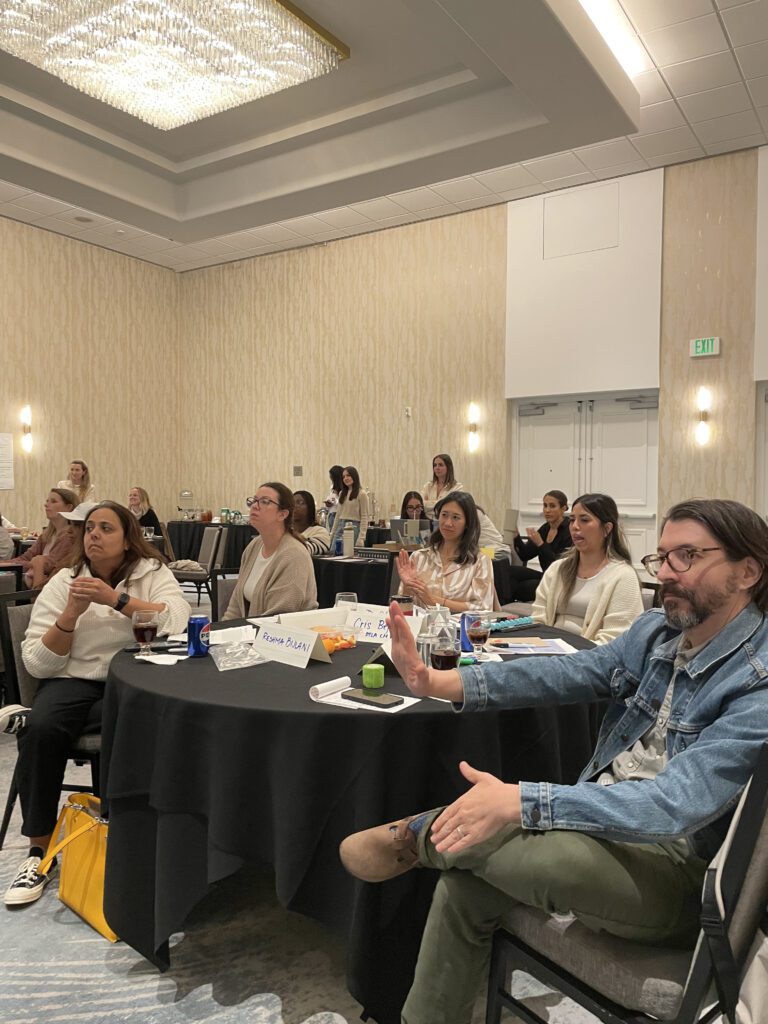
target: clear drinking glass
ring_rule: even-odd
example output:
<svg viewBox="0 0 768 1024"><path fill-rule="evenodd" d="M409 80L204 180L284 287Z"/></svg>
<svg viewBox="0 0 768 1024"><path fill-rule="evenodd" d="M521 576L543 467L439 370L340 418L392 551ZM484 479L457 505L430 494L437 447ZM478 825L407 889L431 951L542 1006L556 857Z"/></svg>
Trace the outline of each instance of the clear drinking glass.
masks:
<svg viewBox="0 0 768 1024"><path fill-rule="evenodd" d="M357 609L358 599L357 594L353 592L338 592L336 595L334 605L335 607L343 604L349 606L353 609Z"/></svg>
<svg viewBox="0 0 768 1024"><path fill-rule="evenodd" d="M132 613L132 626L135 639L139 645L138 658L152 655L150 643L156 639L159 625L158 611L148 610L140 610Z"/></svg>

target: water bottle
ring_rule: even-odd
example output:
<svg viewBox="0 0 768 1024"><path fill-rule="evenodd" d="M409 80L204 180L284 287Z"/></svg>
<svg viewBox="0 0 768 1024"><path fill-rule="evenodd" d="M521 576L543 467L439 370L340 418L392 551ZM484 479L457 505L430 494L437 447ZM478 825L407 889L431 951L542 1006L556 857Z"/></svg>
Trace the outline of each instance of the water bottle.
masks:
<svg viewBox="0 0 768 1024"><path fill-rule="evenodd" d="M343 537L342 552L344 557L353 557L354 553L355 537L355 528L351 523L347 523L344 528L343 533Z"/></svg>

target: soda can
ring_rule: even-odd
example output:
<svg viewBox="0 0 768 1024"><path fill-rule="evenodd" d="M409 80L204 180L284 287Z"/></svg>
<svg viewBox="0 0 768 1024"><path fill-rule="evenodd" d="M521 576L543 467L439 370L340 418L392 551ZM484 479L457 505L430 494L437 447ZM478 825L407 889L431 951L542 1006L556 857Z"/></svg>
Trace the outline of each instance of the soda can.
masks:
<svg viewBox="0 0 768 1024"><path fill-rule="evenodd" d="M200 657L208 654L210 627L210 622L208 617L204 615L195 615L190 617L187 630L188 640L188 655L191 657Z"/></svg>

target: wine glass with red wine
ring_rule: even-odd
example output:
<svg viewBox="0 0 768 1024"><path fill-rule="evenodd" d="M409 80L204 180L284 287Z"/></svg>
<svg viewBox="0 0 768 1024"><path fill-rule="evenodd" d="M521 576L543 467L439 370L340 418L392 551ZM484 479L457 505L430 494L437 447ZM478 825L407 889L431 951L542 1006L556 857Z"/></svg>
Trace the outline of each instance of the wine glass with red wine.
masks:
<svg viewBox="0 0 768 1024"><path fill-rule="evenodd" d="M472 644L475 657L480 660L483 650L484 645L487 643L490 636L490 626L480 618L471 621L467 627L467 636Z"/></svg>
<svg viewBox="0 0 768 1024"><path fill-rule="evenodd" d="M145 657L151 655L151 644L156 638L159 625L158 612L153 610L141 610L133 612L132 619L132 626L135 639L139 645L138 657Z"/></svg>

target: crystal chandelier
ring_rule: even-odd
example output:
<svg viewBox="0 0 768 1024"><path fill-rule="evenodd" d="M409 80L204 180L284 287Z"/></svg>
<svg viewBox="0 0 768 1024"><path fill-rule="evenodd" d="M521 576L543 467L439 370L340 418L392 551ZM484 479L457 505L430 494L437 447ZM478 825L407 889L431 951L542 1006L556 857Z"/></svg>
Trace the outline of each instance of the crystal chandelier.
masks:
<svg viewBox="0 0 768 1024"><path fill-rule="evenodd" d="M274 0L11 0L0 7L0 47L83 92L165 131L318 77L337 68L340 60L349 56L349 49L292 5Z"/></svg>

